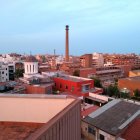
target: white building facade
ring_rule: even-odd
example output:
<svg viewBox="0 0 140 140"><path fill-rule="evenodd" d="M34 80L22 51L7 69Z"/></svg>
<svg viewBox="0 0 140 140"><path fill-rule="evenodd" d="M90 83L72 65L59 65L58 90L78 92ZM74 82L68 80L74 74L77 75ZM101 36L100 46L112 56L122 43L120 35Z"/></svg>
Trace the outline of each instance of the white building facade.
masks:
<svg viewBox="0 0 140 140"><path fill-rule="evenodd" d="M30 78L37 75L38 73L38 63L36 59L34 58L36 57L30 56L28 57L27 57L26 61L24 63L24 67L25 71L24 76L26 78Z"/></svg>
<svg viewBox="0 0 140 140"><path fill-rule="evenodd" d="M103 54L101 53L93 53L93 57L92 58L93 60L92 65L96 67L100 67L104 66L104 61Z"/></svg>

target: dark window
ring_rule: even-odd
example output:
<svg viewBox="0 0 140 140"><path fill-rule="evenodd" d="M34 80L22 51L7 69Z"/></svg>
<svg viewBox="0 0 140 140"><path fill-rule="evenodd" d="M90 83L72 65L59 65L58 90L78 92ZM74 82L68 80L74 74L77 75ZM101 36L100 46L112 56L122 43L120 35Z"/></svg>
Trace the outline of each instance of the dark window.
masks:
<svg viewBox="0 0 140 140"><path fill-rule="evenodd" d="M85 90L89 90L90 86L89 85L85 85Z"/></svg>
<svg viewBox="0 0 140 140"><path fill-rule="evenodd" d="M68 89L68 88L67 84L65 88Z"/></svg>
<svg viewBox="0 0 140 140"><path fill-rule="evenodd" d="M90 133L94 135L95 135L96 132L95 129L89 126L88 129L88 133Z"/></svg>
<svg viewBox="0 0 140 140"><path fill-rule="evenodd" d="M100 140L104 140L105 139L104 135L100 134Z"/></svg>
<svg viewBox="0 0 140 140"><path fill-rule="evenodd" d="M6 69L7 71L7 68Z"/></svg>
<svg viewBox="0 0 140 140"><path fill-rule="evenodd" d="M47 94L51 94L52 92L51 88L47 90Z"/></svg>
<svg viewBox="0 0 140 140"><path fill-rule="evenodd" d="M2 74L4 74L4 71L2 71Z"/></svg>

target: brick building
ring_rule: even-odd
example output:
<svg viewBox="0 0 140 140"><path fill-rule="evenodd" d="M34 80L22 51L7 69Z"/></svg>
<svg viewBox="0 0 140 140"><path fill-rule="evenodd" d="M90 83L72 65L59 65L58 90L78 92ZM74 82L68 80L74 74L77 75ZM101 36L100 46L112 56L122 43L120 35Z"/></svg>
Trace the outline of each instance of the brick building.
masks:
<svg viewBox="0 0 140 140"><path fill-rule="evenodd" d="M60 75L56 77L54 77L53 81L54 79L55 84L55 88L60 91L65 92L69 92L75 95L80 96L88 96L90 90L94 88L94 81L90 79L79 77L72 76L66 75Z"/></svg>
<svg viewBox="0 0 140 140"><path fill-rule="evenodd" d="M140 76L140 70L132 70L134 71L129 71L129 77Z"/></svg>
<svg viewBox="0 0 140 140"><path fill-rule="evenodd" d="M26 86L26 93L29 94L52 94L52 86L55 84L52 83L50 83L48 84L33 85L28 84L24 85Z"/></svg>
<svg viewBox="0 0 140 140"><path fill-rule="evenodd" d="M125 88L129 90L132 96L134 91L134 90L139 89L140 91L140 76L135 76L137 77L131 77L127 78L119 79L118 84L119 89L124 89Z"/></svg>
<svg viewBox="0 0 140 140"><path fill-rule="evenodd" d="M83 77L86 78L90 75L95 75L96 73L96 68L82 68L78 71L80 71L79 75L81 76L79 77Z"/></svg>
<svg viewBox="0 0 140 140"><path fill-rule="evenodd" d="M92 54L84 54L86 55L82 55L80 58L81 66L87 68L92 67Z"/></svg>
<svg viewBox="0 0 140 140"><path fill-rule="evenodd" d="M130 125L136 120L140 117L140 105L131 102L123 101L119 99L114 99L102 107L98 109L84 118L83 117L82 124L82 133L84 137L88 140L122 140L123 138L127 140L136 140L134 135L135 133L138 139L140 136L140 134L138 130L134 132L131 131L135 130L133 129L140 128L140 124L139 122L137 127L133 128ZM129 128L129 132L132 132L130 133L128 133L127 128ZM126 129L127 132L125 132ZM132 137L127 137L130 136Z"/></svg>

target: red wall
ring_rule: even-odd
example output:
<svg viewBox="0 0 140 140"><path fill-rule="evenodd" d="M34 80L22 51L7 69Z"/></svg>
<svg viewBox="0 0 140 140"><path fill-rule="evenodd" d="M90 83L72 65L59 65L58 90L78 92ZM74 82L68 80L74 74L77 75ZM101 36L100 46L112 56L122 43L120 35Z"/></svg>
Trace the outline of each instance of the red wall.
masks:
<svg viewBox="0 0 140 140"><path fill-rule="evenodd" d="M26 87L26 93L29 94L47 94L47 92L50 88L52 91L52 86L42 87L40 86L28 85Z"/></svg>
<svg viewBox="0 0 140 140"><path fill-rule="evenodd" d="M118 84L119 89L121 89L126 88L130 90L130 91L131 96L133 96L133 94L134 90L139 89L140 91L140 81L138 80L133 80L123 79L119 79Z"/></svg>
<svg viewBox="0 0 140 140"><path fill-rule="evenodd" d="M96 70L97 69L93 68L88 69L90 68L84 68L86 69L81 69L80 72L80 77L84 77L87 78L89 74L96 74Z"/></svg>
<svg viewBox="0 0 140 140"><path fill-rule="evenodd" d="M87 91L87 93L83 93L81 92L82 90L82 84L86 84L90 83L90 88L93 88L94 86L94 81L93 80L89 80L78 82L71 81L67 80L57 77L58 78L54 78L55 86L56 89L63 92L69 92L75 95L82 96L88 96L89 95ZM74 89L72 92L72 87L74 87ZM62 87L60 89L60 83ZM66 88L66 84L68 88L67 90Z"/></svg>

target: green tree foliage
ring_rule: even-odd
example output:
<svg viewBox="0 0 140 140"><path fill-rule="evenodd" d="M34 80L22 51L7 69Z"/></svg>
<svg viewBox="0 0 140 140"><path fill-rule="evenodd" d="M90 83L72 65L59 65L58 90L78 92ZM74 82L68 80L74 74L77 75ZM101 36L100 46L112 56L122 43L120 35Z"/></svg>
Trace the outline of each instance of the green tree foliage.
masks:
<svg viewBox="0 0 140 140"><path fill-rule="evenodd" d="M97 87L102 88L102 85L100 80L96 78L92 77L90 78L94 80L94 86Z"/></svg>
<svg viewBox="0 0 140 140"><path fill-rule="evenodd" d="M73 76L75 76L79 77L80 75L80 71L79 70L75 70L73 73Z"/></svg>
<svg viewBox="0 0 140 140"><path fill-rule="evenodd" d="M23 77L24 69L16 69L14 76L15 74L15 78L18 78Z"/></svg>
<svg viewBox="0 0 140 140"><path fill-rule="evenodd" d="M110 85L107 89L107 93L111 98L113 96L118 97L119 95L119 90L117 86L117 85L112 86L114 85Z"/></svg>
<svg viewBox="0 0 140 140"><path fill-rule="evenodd" d="M137 88L135 91L134 89L134 96L136 97L140 97L140 92Z"/></svg>

